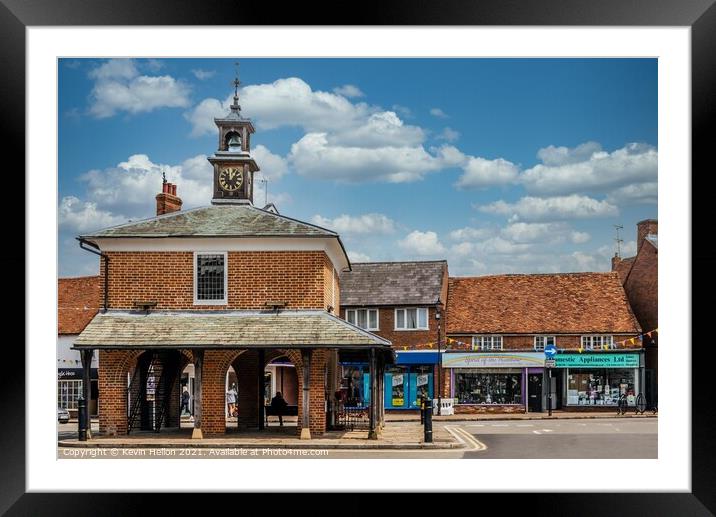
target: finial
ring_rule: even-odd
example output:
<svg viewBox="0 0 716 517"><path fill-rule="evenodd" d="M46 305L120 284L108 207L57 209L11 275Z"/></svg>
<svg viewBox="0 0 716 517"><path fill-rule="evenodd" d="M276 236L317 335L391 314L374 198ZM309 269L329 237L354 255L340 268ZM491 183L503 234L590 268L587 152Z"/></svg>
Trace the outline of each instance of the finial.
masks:
<svg viewBox="0 0 716 517"><path fill-rule="evenodd" d="M239 97L238 92L238 88L241 83L239 79L239 63L238 61L234 63L236 68L236 73L235 78L232 82L235 91L234 92L233 103L231 107L232 111L238 111L241 109L239 103L238 105Z"/></svg>
<svg viewBox="0 0 716 517"><path fill-rule="evenodd" d="M166 174L164 170L162 170L163 185L164 184L168 183L167 182L166 178Z"/></svg>

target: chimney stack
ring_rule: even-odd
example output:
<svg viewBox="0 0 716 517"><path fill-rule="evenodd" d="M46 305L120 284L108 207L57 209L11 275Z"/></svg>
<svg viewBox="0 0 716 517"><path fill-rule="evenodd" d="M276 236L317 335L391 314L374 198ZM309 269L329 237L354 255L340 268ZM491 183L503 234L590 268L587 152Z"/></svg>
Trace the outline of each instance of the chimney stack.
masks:
<svg viewBox="0 0 716 517"><path fill-rule="evenodd" d="M637 252L641 247L645 238L649 235L658 235L658 220L654 219L647 219L637 223Z"/></svg>
<svg viewBox="0 0 716 517"><path fill-rule="evenodd" d="M156 196L156 215L158 216L174 212L181 210L182 200L176 196L176 185L168 182L164 181L162 185L162 192Z"/></svg>

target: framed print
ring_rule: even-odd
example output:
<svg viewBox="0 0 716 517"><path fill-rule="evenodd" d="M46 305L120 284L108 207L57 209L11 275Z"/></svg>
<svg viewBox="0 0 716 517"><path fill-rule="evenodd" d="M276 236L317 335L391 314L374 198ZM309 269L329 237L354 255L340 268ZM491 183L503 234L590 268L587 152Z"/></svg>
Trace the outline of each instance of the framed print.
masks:
<svg viewBox="0 0 716 517"><path fill-rule="evenodd" d="M409 492L451 497L454 492L530 492L514 497L532 511L598 514L710 515L716 509L707 347L697 341L691 324L707 320L708 303L691 302L691 276L706 287L714 254L708 236L692 230L709 220L709 188L691 189L693 179L706 176L713 112L716 9L710 1L683 3L661 0L646 8L638 2L449 2L416 8L397 2L316 25L310 7L240 8L229 2L208 7L162 2L124 5L4 1L1 7L5 149L24 157L27 234L25 358L6 370L2 511L12 516L132 511L139 499L123 492L173 492L166 507L185 508L184 492ZM657 271L659 207L662 214L662 268ZM249 449L267 457L240 458ZM322 449L324 458L304 458Z"/></svg>

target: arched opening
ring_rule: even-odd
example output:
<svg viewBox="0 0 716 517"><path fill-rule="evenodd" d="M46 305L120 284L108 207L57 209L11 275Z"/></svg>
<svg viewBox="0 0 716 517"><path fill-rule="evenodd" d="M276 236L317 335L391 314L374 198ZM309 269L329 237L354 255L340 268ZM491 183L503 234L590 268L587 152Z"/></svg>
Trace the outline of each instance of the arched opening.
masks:
<svg viewBox="0 0 716 517"><path fill-rule="evenodd" d="M147 350L138 356L132 367L127 370L127 434L137 431L151 431L158 432L163 428L179 428L179 406L176 395L179 390L181 377L180 373L183 360L182 354L177 350Z"/></svg>
<svg viewBox="0 0 716 517"><path fill-rule="evenodd" d="M286 425L294 426L297 424L299 392L298 373L295 365L287 355L279 355L268 362L265 367L264 376L265 426Z"/></svg>
<svg viewBox="0 0 716 517"><path fill-rule="evenodd" d="M229 131L225 136L224 142L226 150L230 152L240 152L242 149L242 145L241 136L239 132L233 131Z"/></svg>

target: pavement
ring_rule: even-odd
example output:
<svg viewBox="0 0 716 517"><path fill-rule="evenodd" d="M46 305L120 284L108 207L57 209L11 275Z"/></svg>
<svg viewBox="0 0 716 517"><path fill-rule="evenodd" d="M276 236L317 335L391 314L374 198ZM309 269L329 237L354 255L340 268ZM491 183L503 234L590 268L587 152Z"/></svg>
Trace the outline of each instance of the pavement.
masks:
<svg viewBox="0 0 716 517"><path fill-rule="evenodd" d="M659 414L648 411L642 414L637 414L632 410L623 415L617 415L615 411L588 412L584 411L554 411L550 417L547 412L543 413L466 413L450 415L433 415L433 421L438 422L486 421L537 420L550 420L565 419L569 420L582 419L600 419L657 418ZM386 422L413 422L421 420L419 413L386 413L385 418Z"/></svg>
<svg viewBox="0 0 716 517"><path fill-rule="evenodd" d="M140 431L126 436L116 437L95 435L91 440L80 442L76 436L76 428L72 434L60 432L58 438L58 447L87 448L265 448L307 449L400 449L404 450L445 449L465 448L466 438L464 434L460 440L449 429L442 426L433 427L433 443L424 443L423 427L417 422L386 425L379 439L370 441L366 430L345 431L330 431L310 440L300 440L295 425L269 426L263 432L251 431L239 432L228 428L226 435L195 440L191 439L191 428L177 428L163 430L159 433Z"/></svg>

